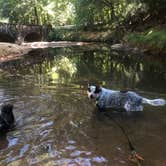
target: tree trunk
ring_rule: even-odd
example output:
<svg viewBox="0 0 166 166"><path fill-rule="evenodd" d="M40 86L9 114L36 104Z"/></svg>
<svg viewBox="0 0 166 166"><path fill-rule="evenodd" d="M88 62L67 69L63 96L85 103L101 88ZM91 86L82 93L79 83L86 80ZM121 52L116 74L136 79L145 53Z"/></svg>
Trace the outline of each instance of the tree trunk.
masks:
<svg viewBox="0 0 166 166"><path fill-rule="evenodd" d="M37 8L37 0L34 0L35 5L34 6L35 21L35 24L39 25L39 18Z"/></svg>

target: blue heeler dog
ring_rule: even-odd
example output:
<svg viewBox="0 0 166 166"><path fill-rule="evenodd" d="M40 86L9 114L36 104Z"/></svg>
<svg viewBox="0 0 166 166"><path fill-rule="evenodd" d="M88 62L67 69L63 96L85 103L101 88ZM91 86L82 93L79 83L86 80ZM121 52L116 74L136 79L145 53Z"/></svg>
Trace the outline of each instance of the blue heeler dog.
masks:
<svg viewBox="0 0 166 166"><path fill-rule="evenodd" d="M157 99L151 100L143 97L132 91L116 91L108 89L98 86L93 86L93 85L88 87L88 97L96 100L96 106L97 106L99 110L107 109L111 108L116 109L122 109L128 111L143 111L143 105L141 104L149 104L153 106L162 106L166 104L166 100L162 99Z"/></svg>

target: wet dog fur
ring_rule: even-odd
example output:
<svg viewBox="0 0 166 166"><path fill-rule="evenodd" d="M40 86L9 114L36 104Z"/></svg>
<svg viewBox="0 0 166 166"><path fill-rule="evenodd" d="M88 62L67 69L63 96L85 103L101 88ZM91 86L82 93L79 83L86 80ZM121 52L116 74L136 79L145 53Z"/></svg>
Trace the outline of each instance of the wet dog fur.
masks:
<svg viewBox="0 0 166 166"><path fill-rule="evenodd" d="M143 111L143 104L149 104L155 106L162 106L166 104L166 101L163 99L157 99L151 100L143 97L136 93L132 91L117 91L109 89L104 88L100 86L93 85L89 85L91 86L88 86L88 96L91 100L92 99L96 100L96 106L97 106L99 110L112 109L130 111Z"/></svg>

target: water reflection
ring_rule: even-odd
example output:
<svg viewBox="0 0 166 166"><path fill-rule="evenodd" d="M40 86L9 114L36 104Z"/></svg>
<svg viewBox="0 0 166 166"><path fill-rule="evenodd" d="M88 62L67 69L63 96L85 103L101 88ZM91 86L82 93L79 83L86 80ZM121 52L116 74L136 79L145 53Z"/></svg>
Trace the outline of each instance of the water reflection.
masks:
<svg viewBox="0 0 166 166"><path fill-rule="evenodd" d="M56 62L55 66L53 66L50 70L52 71L48 71L48 75L50 75L50 80L51 78L52 83L57 83L57 79L59 83L64 83L71 82L71 81L73 74L75 74L77 69L76 68L75 63L72 62L69 58L65 57L62 56L61 58L56 60Z"/></svg>
<svg viewBox="0 0 166 166"><path fill-rule="evenodd" d="M166 74L166 68L165 66L166 62L164 58L158 58L150 56L135 55L128 53L122 52L112 51L108 49L82 51L75 49L65 48L67 49L48 49L42 52L38 51L30 54L34 55L18 61L14 61L7 64L1 64L1 67L5 68L6 70L10 70L10 75L11 73L16 77L26 75L25 79L33 79L34 82L41 85L54 83L61 84L78 83L82 84L84 82L90 81L99 83L107 86L107 87L124 89L125 88L145 90L160 92L165 92Z"/></svg>
<svg viewBox="0 0 166 166"><path fill-rule="evenodd" d="M14 104L14 113L16 117L16 128L0 140L0 165L55 165L62 166L66 165L71 166L89 166L93 165L102 166L119 166L123 165L128 166L132 165L127 159L129 151L126 139L121 131L112 121L105 116L97 114L94 106L87 98L85 91L88 80L115 89L134 89L152 98L161 96L166 99L166 71L165 60L150 56L134 55L129 53L113 51L105 47L82 49L70 48L37 50L24 58L19 60L1 64L0 81L0 96L1 102L10 102ZM163 107L151 108L153 107L146 107L144 112L140 115L111 115L122 124L123 124L137 149L146 159L145 163L152 166L166 164L165 155L166 136L165 132L166 122L165 120L166 114Z"/></svg>

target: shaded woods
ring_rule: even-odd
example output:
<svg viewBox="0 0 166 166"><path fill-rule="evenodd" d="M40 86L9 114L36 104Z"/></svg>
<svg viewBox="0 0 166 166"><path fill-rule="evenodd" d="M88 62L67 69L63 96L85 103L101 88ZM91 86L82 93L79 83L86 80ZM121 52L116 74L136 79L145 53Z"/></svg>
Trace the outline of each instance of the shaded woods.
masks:
<svg viewBox="0 0 166 166"><path fill-rule="evenodd" d="M6 22L20 24L52 25L54 30L49 36L50 40L61 40L104 41L115 43L122 41L129 42L138 46L142 44L146 45L150 47L157 47L161 51L165 46L165 38L162 37L161 43L156 46L156 35L159 39L162 35L166 36L165 28L166 18L166 5L165 0L97 0L99 1L93 0L35 0L26 1L12 0L7 1L0 0L0 7L1 5L0 15L1 21ZM153 32L155 37L150 37L150 40L146 35ZM145 37L138 38L137 32L139 36L141 31ZM161 35L160 30L163 30Z"/></svg>
<svg viewBox="0 0 166 166"><path fill-rule="evenodd" d="M128 28L129 24L131 29L134 29L138 24L148 22L146 21L154 20L158 23L165 23L165 15L166 7L165 0L105 0L101 0L97 1L93 0L55 0L57 1L51 0L32 0L28 1L10 0L8 1L0 0L0 7L1 5L0 15L1 21L6 21L10 23L31 24L36 24L40 25L47 24L52 24L53 26L66 25L76 24L80 26L87 26L88 29L94 28L100 26L104 26L108 25L114 27L117 25L122 25Z"/></svg>
<svg viewBox="0 0 166 166"><path fill-rule="evenodd" d="M136 47L141 48L145 52L151 52L149 53L164 55L166 52L166 5L165 0L98 0L100 1L92 0L55 0L57 1L49 0L32 0L28 1L10 0L8 1L0 0L0 21L12 24L41 25L46 25L52 27L52 31L48 35L47 39L50 41L73 41L96 42L107 42L111 44L121 43L126 47ZM10 33L6 34L2 31L0 34L0 41L4 40L10 42L8 41ZM7 54L14 54L10 53L1 51L3 57ZM35 34L32 33L31 38L35 40Z"/></svg>

